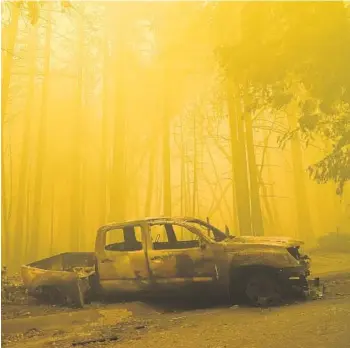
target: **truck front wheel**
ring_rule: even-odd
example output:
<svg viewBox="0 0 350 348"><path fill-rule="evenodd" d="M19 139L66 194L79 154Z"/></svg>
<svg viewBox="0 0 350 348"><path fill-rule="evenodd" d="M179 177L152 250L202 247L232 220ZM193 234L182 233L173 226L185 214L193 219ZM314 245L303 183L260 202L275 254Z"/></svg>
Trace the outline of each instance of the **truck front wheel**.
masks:
<svg viewBox="0 0 350 348"><path fill-rule="evenodd" d="M273 306L281 304L282 300L282 287L276 276L267 272L254 272L246 277L244 281L244 294L250 303L255 306Z"/></svg>

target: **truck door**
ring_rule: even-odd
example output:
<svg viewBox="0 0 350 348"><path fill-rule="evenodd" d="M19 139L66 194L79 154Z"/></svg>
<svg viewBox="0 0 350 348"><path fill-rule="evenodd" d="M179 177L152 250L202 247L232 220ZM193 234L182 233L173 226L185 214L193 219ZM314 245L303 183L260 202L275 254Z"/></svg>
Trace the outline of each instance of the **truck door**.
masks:
<svg viewBox="0 0 350 348"><path fill-rule="evenodd" d="M149 284L149 273L146 261L143 227L140 225L121 225L112 227L101 233L96 247L97 259L97 264L100 283L102 289L107 292L112 291L139 291Z"/></svg>
<svg viewBox="0 0 350 348"><path fill-rule="evenodd" d="M179 285L202 282L211 282L215 280L217 275L214 255L209 244L204 244L199 235L194 233L194 229L186 227L180 223L171 223L167 222L161 223L156 222L149 225L149 234L151 241L151 246L148 251L149 266L152 276L152 280L158 284L169 285L179 284Z"/></svg>

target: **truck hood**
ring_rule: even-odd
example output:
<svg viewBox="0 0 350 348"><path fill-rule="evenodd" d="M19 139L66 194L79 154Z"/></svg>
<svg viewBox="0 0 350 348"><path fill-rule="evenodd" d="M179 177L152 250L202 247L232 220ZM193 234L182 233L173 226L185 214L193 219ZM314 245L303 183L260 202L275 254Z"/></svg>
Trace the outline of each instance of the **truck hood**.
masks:
<svg viewBox="0 0 350 348"><path fill-rule="evenodd" d="M287 248L290 247L298 247L305 243L301 242L303 241L298 240L288 237L280 237L248 236L239 236L227 241L228 246L229 245L236 244L253 244L271 246L279 246Z"/></svg>

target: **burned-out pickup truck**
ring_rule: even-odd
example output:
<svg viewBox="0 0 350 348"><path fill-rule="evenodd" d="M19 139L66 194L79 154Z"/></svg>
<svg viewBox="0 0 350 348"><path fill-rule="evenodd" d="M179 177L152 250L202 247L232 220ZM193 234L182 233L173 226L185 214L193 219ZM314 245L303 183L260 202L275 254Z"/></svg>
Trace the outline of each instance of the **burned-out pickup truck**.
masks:
<svg viewBox="0 0 350 348"><path fill-rule="evenodd" d="M232 299L245 297L252 305L270 305L278 303L291 292L308 293L311 283L317 284L318 280L308 280L310 262L309 258L301 253L302 242L285 237L273 237L231 236L208 223L194 218L170 218L160 217L120 223L112 223L101 227L97 232L95 252L89 253L64 253L22 267L22 278L31 295L38 297L62 297L82 307L91 294L102 296L114 293L124 294L141 292L162 293L181 290L196 291L205 287L214 295L225 296Z"/></svg>

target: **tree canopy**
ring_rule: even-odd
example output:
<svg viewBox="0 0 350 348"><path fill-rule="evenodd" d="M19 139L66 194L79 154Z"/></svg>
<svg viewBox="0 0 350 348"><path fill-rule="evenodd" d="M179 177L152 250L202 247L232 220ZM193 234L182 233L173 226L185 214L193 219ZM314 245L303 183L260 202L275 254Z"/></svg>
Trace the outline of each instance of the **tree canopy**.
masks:
<svg viewBox="0 0 350 348"><path fill-rule="evenodd" d="M340 193L345 182L349 180L350 70L346 67L350 59L350 25L349 10L342 2L312 3L298 3L280 2L272 3L247 4L242 10L240 42L231 46L220 47L219 56L227 78L233 80L252 95L246 100L247 108L256 109L262 102L278 109L285 107L292 99L297 99L300 108L298 116L298 129L292 129L282 140L288 139L299 130L305 140L310 141L319 135L332 145L330 153L309 168L311 176L320 183L332 180L338 183Z"/></svg>

